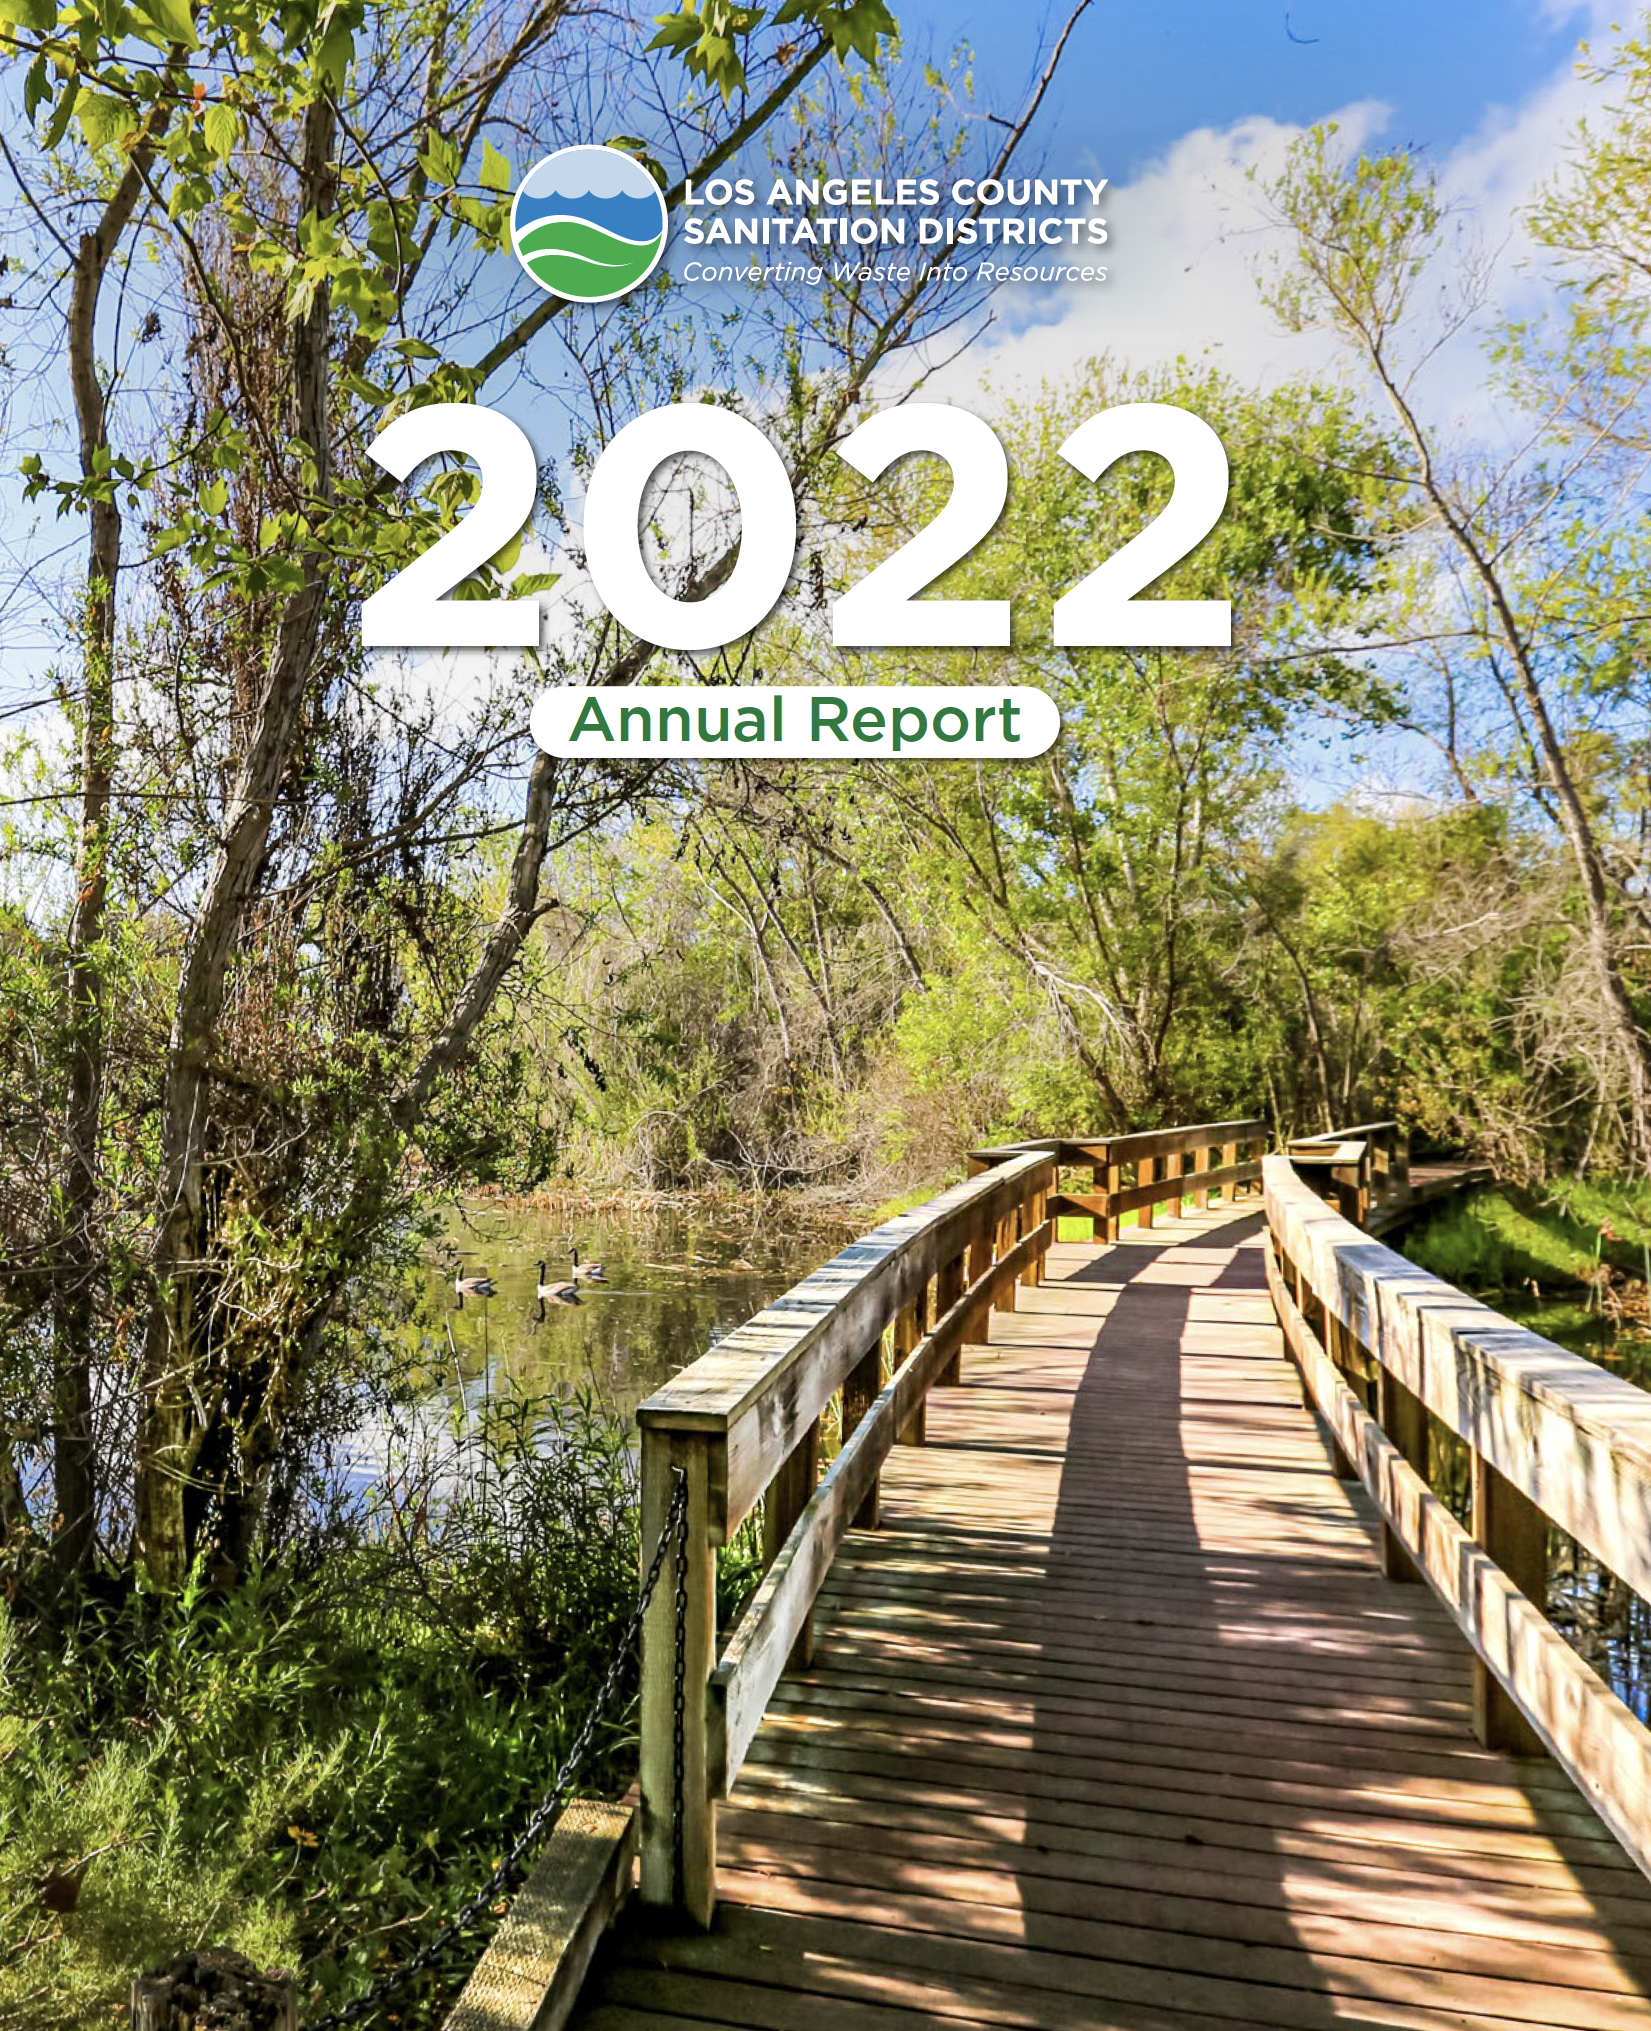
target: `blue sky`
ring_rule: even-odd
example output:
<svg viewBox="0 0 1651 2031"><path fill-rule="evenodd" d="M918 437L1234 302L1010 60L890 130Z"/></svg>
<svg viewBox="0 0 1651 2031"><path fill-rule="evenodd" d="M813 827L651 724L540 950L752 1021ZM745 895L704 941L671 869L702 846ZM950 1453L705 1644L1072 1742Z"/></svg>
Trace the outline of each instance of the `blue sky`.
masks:
<svg viewBox="0 0 1651 2031"><path fill-rule="evenodd" d="M1515 105L1569 61L1593 9L1527 0L1292 0L1179 0L1179 4L1110 4L1101 0L1078 25L1042 132L1047 153L1091 152L1102 173L1126 181L1188 129L1225 125L1244 114L1304 125L1348 100L1379 99L1395 110L1393 137L1446 151L1477 128L1490 108ZM895 7L909 40L968 41L977 50L984 100L1007 110L1030 72L1028 24L1041 20L1052 39L1067 11L973 4L959 8L909 0Z"/></svg>
<svg viewBox="0 0 1651 2031"><path fill-rule="evenodd" d="M1173 5L1097 0L1076 32L1024 163L1058 173L1107 175L1111 277L1103 287L1005 288L985 344L932 384L932 393L977 406L983 377L1001 385L1067 373L1090 353L1110 348L1141 364L1205 350L1244 379L1319 366L1310 343L1283 344L1257 301L1252 271L1258 244L1248 167L1276 162L1301 126L1339 113L1356 138L1425 147L1452 192L1500 231L1553 165L1588 96L1574 76L1577 40L1610 19L1603 0L1383 0L1182 0ZM973 44L978 104L996 113L1017 111L1067 13L1063 0L1019 6L892 0L913 53ZM1470 344L1441 369L1468 422L1483 426L1484 369ZM42 636L8 616L0 625L0 672L19 654L30 664L42 651ZM0 476L0 511L18 528L14 488ZM494 397L509 410L530 391Z"/></svg>

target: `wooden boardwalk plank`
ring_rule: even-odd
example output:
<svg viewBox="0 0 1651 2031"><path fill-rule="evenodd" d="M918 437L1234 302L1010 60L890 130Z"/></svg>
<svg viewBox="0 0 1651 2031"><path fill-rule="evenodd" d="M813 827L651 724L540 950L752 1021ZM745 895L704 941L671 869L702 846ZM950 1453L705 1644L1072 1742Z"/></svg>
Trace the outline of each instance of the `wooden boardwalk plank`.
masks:
<svg viewBox="0 0 1651 2031"><path fill-rule="evenodd" d="M1044 1274L964 1357L964 1383L930 1399L926 1446L899 1449L883 1474L883 1528L851 1535L819 1601L817 1668L780 1685L722 1821L721 1914L708 1936L623 1929L574 2022L585 2031L957 2031L1011 2025L1047 2031L1212 2031L1237 2024L1319 2031L1380 2024L1416 2031L1651 2031L1651 1889L1556 1769L1482 1751L1470 1736L1469 1656L1431 1594L1383 1579L1372 1514L1331 1472L1266 1299L1257 1216L1243 1206L1167 1220L1108 1249L1057 1243Z"/></svg>

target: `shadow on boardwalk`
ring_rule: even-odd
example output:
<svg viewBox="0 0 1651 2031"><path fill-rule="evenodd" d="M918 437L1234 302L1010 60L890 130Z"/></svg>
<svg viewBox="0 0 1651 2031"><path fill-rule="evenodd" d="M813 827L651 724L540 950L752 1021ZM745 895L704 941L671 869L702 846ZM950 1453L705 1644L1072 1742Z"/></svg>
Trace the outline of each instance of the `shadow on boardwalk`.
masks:
<svg viewBox="0 0 1651 2031"><path fill-rule="evenodd" d="M966 2031L989 2024L1052 2031L1215 2031L1216 2026L1409 2026L1418 2031L1651 2031L1651 1892L1557 1772L1483 1754L1469 1736L1468 1656L1432 1597L1381 1578L1369 1519L1331 1474L1265 1298L1257 1216L1196 1215L1105 1251L1058 1245L1046 1277L965 1361L965 1383L932 1399L927 1446L896 1449L885 1476L884 1528L850 1535L821 1600L818 1665L781 1686L722 1820L722 1910L711 1935L654 1934L633 1922L615 1943L576 2020L584 2031L683 2031L689 2024L794 2031Z"/></svg>

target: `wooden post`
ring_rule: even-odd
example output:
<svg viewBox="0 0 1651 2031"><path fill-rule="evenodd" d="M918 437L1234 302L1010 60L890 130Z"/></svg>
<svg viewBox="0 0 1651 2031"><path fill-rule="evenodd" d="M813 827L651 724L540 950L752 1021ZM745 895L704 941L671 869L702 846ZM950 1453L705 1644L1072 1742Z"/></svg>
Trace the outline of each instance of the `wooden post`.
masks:
<svg viewBox="0 0 1651 2031"><path fill-rule="evenodd" d="M817 1418L780 1467L766 1494L763 1521L763 1562L765 1571L773 1565L818 1483L819 1422ZM813 1663L814 1645L813 1612L809 1612L792 1650L787 1669L804 1671Z"/></svg>
<svg viewBox="0 0 1651 2031"><path fill-rule="evenodd" d="M644 1618L640 1742L642 1842L640 1894L645 1905L672 1910L703 1928L711 1925L716 1905L716 1807L710 1790L707 1759L708 1689L715 1658L715 1552L711 1539L709 1501L711 1436L644 1424L642 1432L642 1555L645 1569L666 1526L678 1468L687 1475L686 1603L683 1654L678 1660L676 1634L677 1554L668 1550ZM683 1696L682 1732L683 1786L680 1824L674 1812L676 1732L675 1698L679 1677Z"/></svg>
<svg viewBox="0 0 1651 2031"><path fill-rule="evenodd" d="M1093 1168L1092 1181L1105 1195L1107 1206L1099 1238L1108 1243L1115 1243L1119 1238L1120 1218L1116 1205L1117 1196L1122 1187L1122 1166L1117 1162L1109 1160L1103 1164L1098 1164Z"/></svg>
<svg viewBox="0 0 1651 2031"><path fill-rule="evenodd" d="M893 1327L893 1367L897 1370L911 1354L924 1336L927 1293L925 1288L912 1304L897 1315ZM926 1395L920 1401L902 1429L896 1435L896 1443L907 1445L922 1445L926 1439Z"/></svg>
<svg viewBox="0 0 1651 2031"><path fill-rule="evenodd" d="M1347 1329L1326 1304L1323 1308L1326 1350L1340 1373L1349 1381L1349 1352L1353 1340ZM1360 1478L1357 1468L1339 1441L1332 1435L1330 1440L1334 1473L1339 1480L1354 1481Z"/></svg>
<svg viewBox="0 0 1651 2031"><path fill-rule="evenodd" d="M1138 1185L1148 1185L1155 1182L1158 1172L1154 1159L1148 1157L1137 1160L1136 1181ZM1142 1229L1149 1229L1153 1226L1154 1208L1150 1198L1139 1208L1137 1214L1138 1226Z"/></svg>
<svg viewBox="0 0 1651 2031"><path fill-rule="evenodd" d="M1393 1183L1395 1197L1401 1201L1411 1197L1410 1164L1410 1134L1407 1128L1401 1127L1396 1131L1393 1167Z"/></svg>
<svg viewBox="0 0 1651 2031"><path fill-rule="evenodd" d="M1003 1217L996 1228L995 1259L1002 1260L1012 1249L1018 1236L1019 1208L1014 1208ZM996 1300L996 1309L1006 1312L1016 1310L1016 1284L1012 1280L1003 1286Z"/></svg>
<svg viewBox="0 0 1651 2031"><path fill-rule="evenodd" d="M1419 1398L1385 1368L1378 1368L1378 1420L1387 1436L1424 1483L1428 1481L1428 1428L1426 1408ZM1384 1572L1389 1579L1399 1582L1415 1582L1421 1579L1413 1561L1387 1524L1382 1527Z"/></svg>
<svg viewBox="0 0 1651 2031"><path fill-rule="evenodd" d="M868 1413L882 1388L882 1338L880 1334L845 1379L842 1394L842 1436L845 1442ZM853 1519L855 1527L877 1528L880 1520L880 1476L876 1476Z"/></svg>
<svg viewBox="0 0 1651 2031"><path fill-rule="evenodd" d="M196 1949L181 1956L160 1971L135 1978L130 1991L130 2031L191 2031L204 2020L224 2031L298 2031L296 1979L282 1971L261 1972L251 1960L230 1949Z"/></svg>
<svg viewBox="0 0 1651 2031"><path fill-rule="evenodd" d="M1547 1523L1543 1511L1475 1451L1471 1451L1472 1533L1477 1542L1538 1609L1545 1611L1547 1595ZM1475 1734L1485 1746L1521 1754L1544 1754L1540 1738L1482 1661L1474 1659Z"/></svg>
<svg viewBox="0 0 1651 2031"><path fill-rule="evenodd" d="M1209 1146L1201 1146L1192 1153L1192 1172L1195 1179L1209 1171ZM1194 1209L1201 1212L1207 1210L1209 1199L1208 1187L1195 1184L1191 1195Z"/></svg>
<svg viewBox="0 0 1651 2031"><path fill-rule="evenodd" d="M1180 1220L1183 1211L1184 1197L1180 1182L1185 1173L1186 1158L1184 1152L1174 1152L1163 1161L1162 1175L1175 1186L1168 1200L1169 1218Z"/></svg>
<svg viewBox="0 0 1651 2031"><path fill-rule="evenodd" d="M965 1267L969 1257L961 1252L943 1264L937 1276L935 1308L937 1323L962 1299L969 1277ZM936 1379L936 1386L958 1386L961 1382L962 1343Z"/></svg>
<svg viewBox="0 0 1651 2031"><path fill-rule="evenodd" d="M1044 1214L1044 1196L1041 1191L1032 1193L1022 1206L1021 1234L1030 1234L1041 1224ZM1035 1256L1022 1272L1019 1281L1024 1286L1035 1289L1041 1282L1041 1264Z"/></svg>
<svg viewBox="0 0 1651 2031"><path fill-rule="evenodd" d="M1228 1142L1221 1145L1220 1158L1220 1167L1224 1169L1237 1165L1239 1145L1235 1142ZM1230 1207L1236 1199L1237 1185L1229 1182L1220 1187L1224 1205Z"/></svg>

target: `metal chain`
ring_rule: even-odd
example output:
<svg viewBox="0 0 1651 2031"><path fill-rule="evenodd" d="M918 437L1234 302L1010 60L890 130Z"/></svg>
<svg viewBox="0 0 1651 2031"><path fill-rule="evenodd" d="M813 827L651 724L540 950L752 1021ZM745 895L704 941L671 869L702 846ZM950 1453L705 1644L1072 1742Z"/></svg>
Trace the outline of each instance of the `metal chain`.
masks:
<svg viewBox="0 0 1651 2031"><path fill-rule="evenodd" d="M479 1891L415 1954L379 1979L362 1996L315 2021L307 2031L334 2031L363 2019L418 1974L436 1963L512 1881L540 1838L562 1814L574 1779L579 1775L597 1729L617 1689L640 1632L643 1618L660 1578L667 1549L676 1546L678 1577L677 1629L678 1817L680 1822L681 1745L680 1736L682 1649L683 1577L686 1571L687 1475L677 1467L675 1487L637 1601L592 1704L556 1774L552 1786Z"/></svg>

